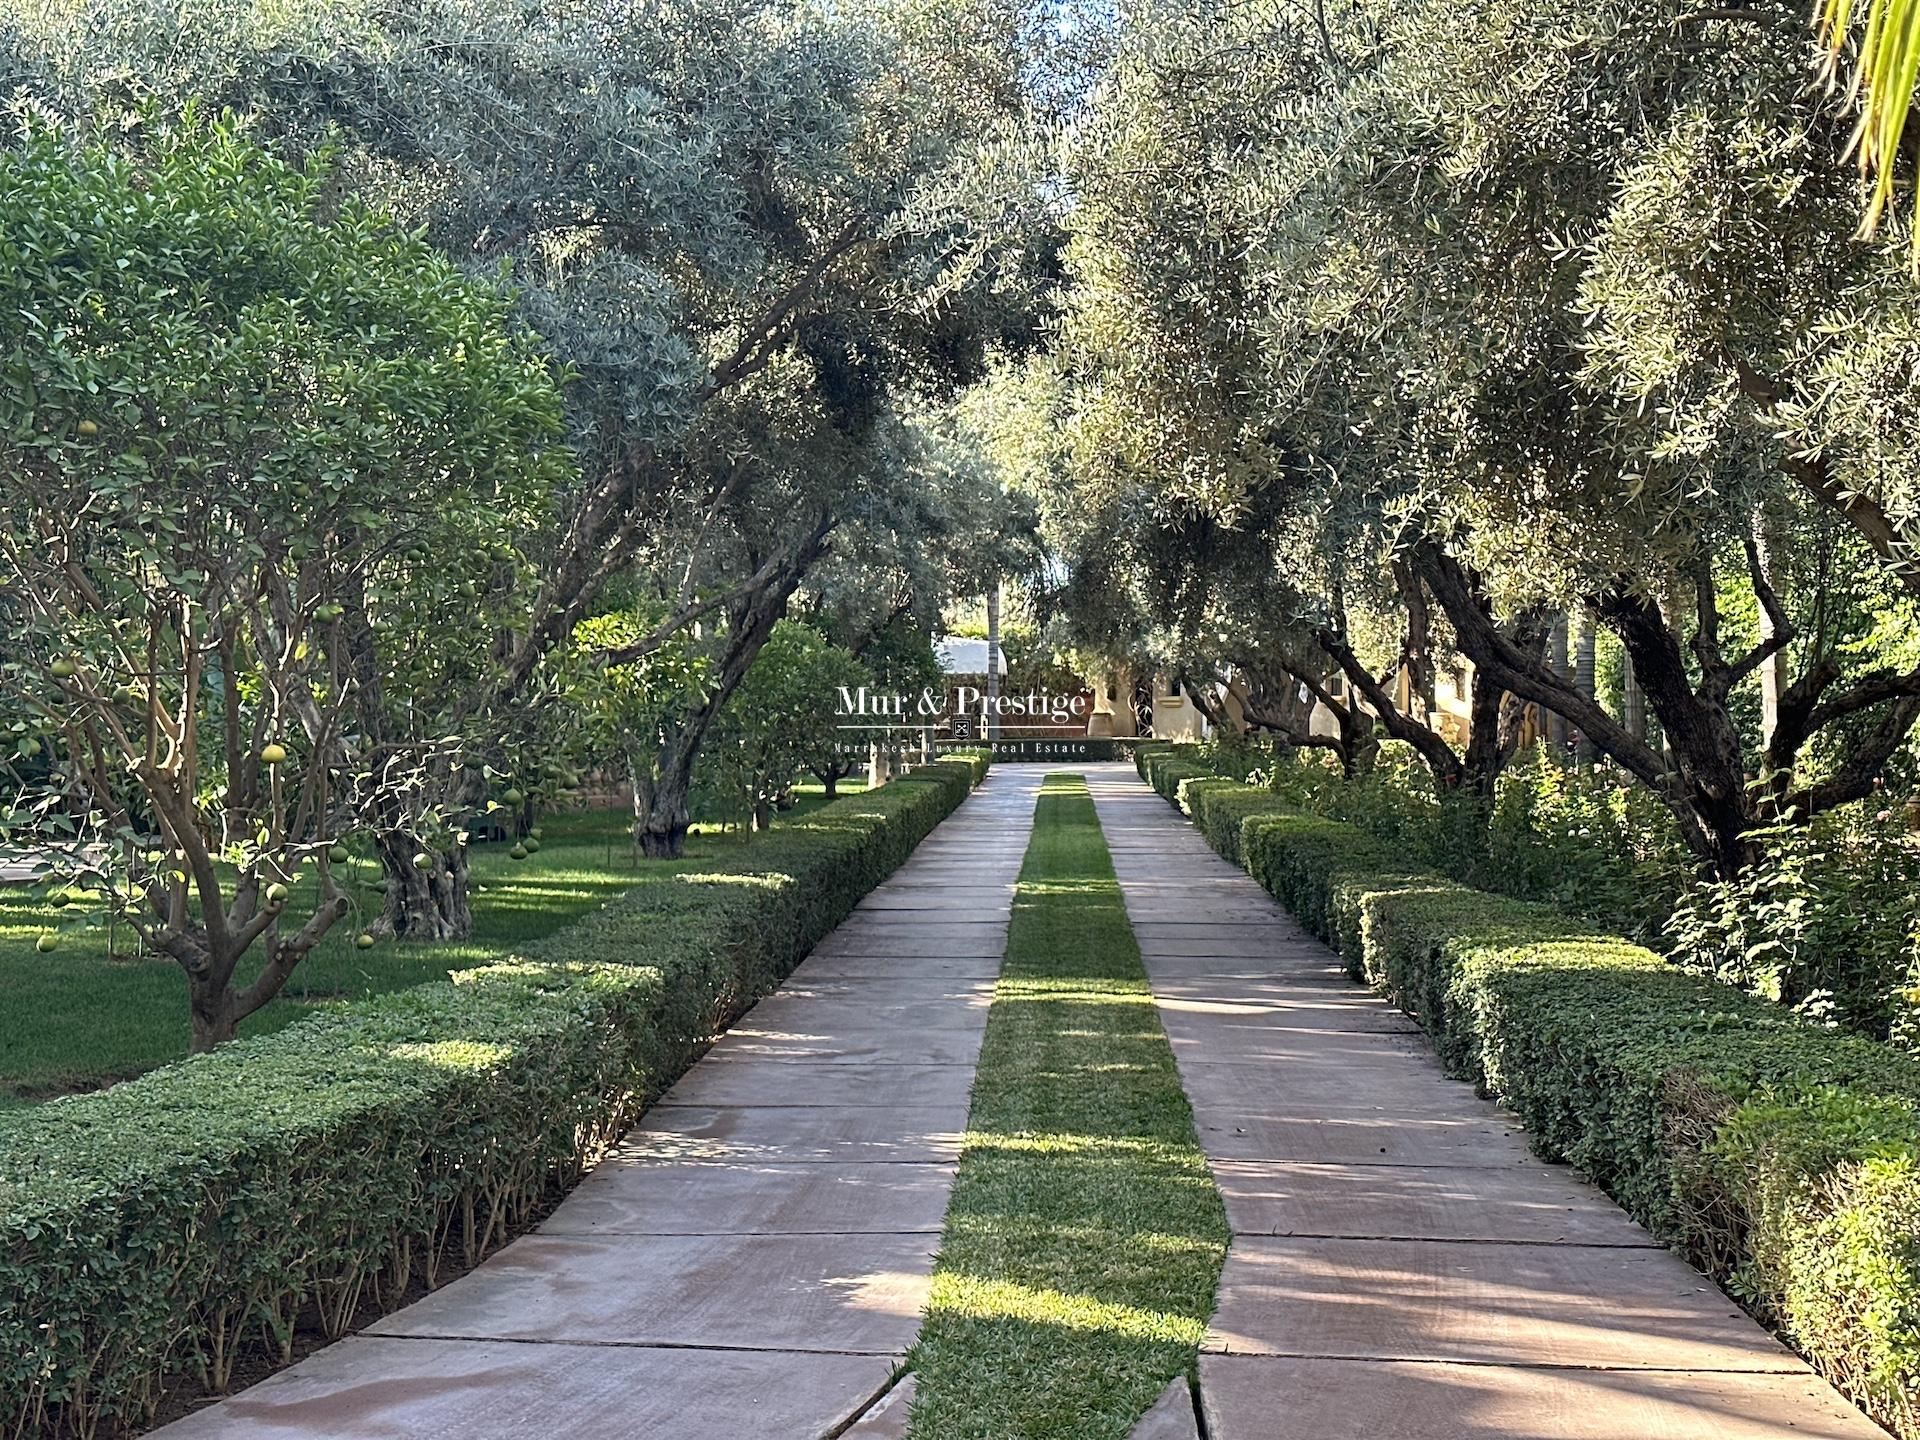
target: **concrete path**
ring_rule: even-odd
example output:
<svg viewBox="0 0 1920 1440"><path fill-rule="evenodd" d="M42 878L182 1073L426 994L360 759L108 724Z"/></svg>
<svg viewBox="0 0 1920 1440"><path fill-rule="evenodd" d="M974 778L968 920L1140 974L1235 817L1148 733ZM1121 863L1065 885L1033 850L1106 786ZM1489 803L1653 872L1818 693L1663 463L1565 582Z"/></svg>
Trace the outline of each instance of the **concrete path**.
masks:
<svg viewBox="0 0 1920 1440"><path fill-rule="evenodd" d="M878 1404L918 1329L968 1109L970 1087L1043 770L998 770L792 976L717 1043L540 1227L442 1290L239 1395L155 1433L173 1440L746 1440L810 1440L835 1434ZM892 1433L901 1407L893 1403L850 1433Z"/></svg>
<svg viewBox="0 0 1920 1440"><path fill-rule="evenodd" d="M1445 1076L1412 1022L1343 976L1337 957L1301 929L1252 879L1217 856L1189 823L1123 765L1085 770L1156 996L1234 1232L1199 1372L1209 1440L1692 1440L1757 1440L1785 1435L1861 1440L1883 1434L1693 1269L1665 1250L1596 1189L1533 1157L1509 1115Z"/></svg>

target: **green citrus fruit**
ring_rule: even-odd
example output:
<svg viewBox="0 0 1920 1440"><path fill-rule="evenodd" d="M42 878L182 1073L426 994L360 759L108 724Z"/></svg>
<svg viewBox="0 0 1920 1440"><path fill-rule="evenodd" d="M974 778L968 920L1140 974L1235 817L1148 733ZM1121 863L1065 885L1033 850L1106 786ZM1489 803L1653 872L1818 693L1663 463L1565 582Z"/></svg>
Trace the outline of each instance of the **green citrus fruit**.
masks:
<svg viewBox="0 0 1920 1440"><path fill-rule="evenodd" d="M284 762L288 757L288 751L281 745L273 741L262 747L259 753L260 760L269 765L276 765Z"/></svg>

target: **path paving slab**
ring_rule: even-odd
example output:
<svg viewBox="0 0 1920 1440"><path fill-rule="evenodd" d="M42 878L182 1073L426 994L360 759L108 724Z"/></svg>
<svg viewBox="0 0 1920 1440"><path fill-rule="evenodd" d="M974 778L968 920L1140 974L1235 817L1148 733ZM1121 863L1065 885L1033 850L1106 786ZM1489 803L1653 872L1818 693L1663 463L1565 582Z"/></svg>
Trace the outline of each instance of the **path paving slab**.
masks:
<svg viewBox="0 0 1920 1440"><path fill-rule="evenodd" d="M1344 980L1338 958L1289 919L1232 920L1272 902L1248 876L1196 854L1197 832L1121 765L1086 768L1159 1008L1234 1232L1199 1373L1209 1440L1743 1440L1791 1435L1860 1440L1882 1433L1712 1284L1569 1171L1533 1158L1513 1117L1445 1076L1425 1044L1378 999Z"/></svg>
<svg viewBox="0 0 1920 1440"><path fill-rule="evenodd" d="M566 1440L825 1440L847 1421L850 1396L871 1397L885 1385L893 1362L885 1358L815 1353L741 1352L405 1339L350 1338L216 1406L154 1432L156 1440Z"/></svg>
<svg viewBox="0 0 1920 1440"><path fill-rule="evenodd" d="M938 1236L917 1233L900 1235L649 1236L642 1239L533 1235L517 1240L467 1275L368 1328L369 1334L629 1345L688 1345L886 1355L901 1355L914 1339L929 1285L930 1257Z"/></svg>
<svg viewBox="0 0 1920 1440"><path fill-rule="evenodd" d="M1192 1394L1187 1379L1183 1376L1170 1381L1154 1404L1129 1431L1128 1440L1201 1440Z"/></svg>
<svg viewBox="0 0 1920 1440"><path fill-rule="evenodd" d="M1311 946L1296 938L1280 942L1264 929L1242 931L1230 936L1209 939L1194 936L1187 926L1170 926L1148 935L1135 934L1144 958L1209 960L1216 961L1237 959L1261 964L1248 964L1248 972L1256 974L1274 971L1288 944L1295 946L1299 964L1308 968L1328 965L1332 958L1323 947ZM1340 973L1345 971L1335 964L1330 967Z"/></svg>
<svg viewBox="0 0 1920 1440"><path fill-rule="evenodd" d="M740 1023L744 1025L789 1023L789 1017L809 1016L817 1009L832 1009L844 1020L851 1002L858 1001L858 1021L905 1022L917 1028L984 1029L994 987L993 979L876 973L864 976L805 976L798 972L783 988L754 1007Z"/></svg>
<svg viewBox="0 0 1920 1440"><path fill-rule="evenodd" d="M1291 995L1250 995L1237 999L1221 994L1187 998L1171 986L1158 1003L1165 1030L1177 1053L1185 1046L1195 1049L1197 1059L1221 1059L1224 1047L1210 1044L1217 1029L1257 1029L1264 1034L1307 1029L1353 1033L1422 1036L1421 1028L1402 1012L1334 991L1299 985ZM1250 1036L1245 1043L1231 1047L1233 1055L1260 1054L1262 1042Z"/></svg>
<svg viewBox="0 0 1920 1440"><path fill-rule="evenodd" d="M1219 1087L1217 1098L1234 1104L1264 1099L1284 1103L1291 1114L1310 1102L1308 1092L1314 1086L1344 1082L1346 1094L1411 1092L1411 1088L1432 1091L1449 1100L1475 1100L1488 1114L1498 1112L1463 1083L1449 1081L1423 1036L1261 1025L1222 1015L1199 1016L1186 1012L1172 1015L1173 1024L1197 1035L1206 1026L1218 1039L1220 1053L1182 1065L1190 1097L1195 1085ZM1266 1075L1244 1073L1248 1059L1259 1059ZM1284 1074L1285 1091L1275 1093L1275 1074Z"/></svg>
<svg viewBox="0 0 1920 1440"><path fill-rule="evenodd" d="M1811 1372L1776 1374L1525 1368L1203 1355L1200 1364L1201 1389L1211 1440L1787 1440L1887 1440L1884 1433Z"/></svg>
<svg viewBox="0 0 1920 1440"><path fill-rule="evenodd" d="M985 889L956 886L938 882L938 888L923 881L895 891L875 890L864 903L869 916L891 918L902 915L928 917L927 924L945 924L963 921L1012 898L1012 886Z"/></svg>
<svg viewBox="0 0 1920 1440"><path fill-rule="evenodd" d="M1041 776L1016 772L993 775L879 894L868 897L779 993L758 1005L693 1067L533 1234L519 1238L465 1276L268 1382L198 1415L176 1436L457 1440L820 1440L845 1434L897 1435L861 1420L885 1393L918 1329L969 1106L969 1093Z"/></svg>
<svg viewBox="0 0 1920 1440"><path fill-rule="evenodd" d="M860 1161L868 1163L922 1163L957 1159L968 1119L969 1105L965 1100L935 1105L833 1108L684 1105L652 1110L618 1153L639 1149L662 1158L813 1163Z"/></svg>
<svg viewBox="0 0 1920 1440"><path fill-rule="evenodd" d="M1218 1160L1213 1173L1224 1200L1230 1226L1237 1235L1338 1235L1354 1237L1579 1244L1658 1248L1658 1242L1608 1200L1561 1168L1538 1163L1526 1166L1466 1168L1318 1164L1267 1160Z"/></svg>
<svg viewBox="0 0 1920 1440"><path fill-rule="evenodd" d="M967 1101L974 1073L972 1064L889 1065L881 1079L870 1065L859 1062L778 1062L763 1057L731 1058L713 1052L671 1088L658 1104L661 1109L679 1105L759 1107L893 1107Z"/></svg>
<svg viewBox="0 0 1920 1440"><path fill-rule="evenodd" d="M1190 930L1196 924L1204 925L1205 933L1242 931L1250 927L1274 927L1275 935L1287 935L1290 931L1282 927L1271 902L1263 903L1246 900L1230 900L1214 895L1183 899L1170 895L1164 898L1143 900L1137 907L1129 901L1128 909L1136 924L1151 927L1159 925L1177 925ZM1193 920L1196 912L1206 916L1204 923Z"/></svg>
<svg viewBox="0 0 1920 1440"><path fill-rule="evenodd" d="M1264 1106L1258 1110L1196 1109L1196 1125L1203 1148L1213 1160L1267 1159L1360 1165L1505 1167L1537 1165L1518 1126L1490 1120L1414 1118L1375 1114L1319 1115L1277 1115Z"/></svg>
<svg viewBox="0 0 1920 1440"><path fill-rule="evenodd" d="M988 875L1013 877L1018 871L1017 863L995 859L983 860L970 858L948 866L905 874L870 893L876 902L927 901L950 890L963 891L968 905L979 912L978 916L966 914L967 906L961 906L960 913L944 916L949 921L996 915L1013 897L1016 883L1011 877L985 886L971 883L985 871ZM871 913L893 915L901 908L922 910L933 908L931 904L907 905L877 903Z"/></svg>
<svg viewBox="0 0 1920 1440"><path fill-rule="evenodd" d="M888 1065L974 1066L985 1033L981 1030L944 1025L919 1031L903 1026L834 1029L830 1024L810 1025L803 1020L783 1024L761 1022L747 1028L736 1027L712 1047L711 1057L732 1060L754 1057L783 1060Z"/></svg>
<svg viewBox="0 0 1920 1440"><path fill-rule="evenodd" d="M909 1413L916 1393L916 1378L909 1372L886 1394L864 1413L854 1425L845 1432L844 1440L903 1440L908 1432Z"/></svg>
<svg viewBox="0 0 1920 1440"><path fill-rule="evenodd" d="M1792 1369L1796 1360L1705 1277L1664 1250L1558 1245L1246 1236L1236 1239L1223 1270L1208 1349L1230 1352L1516 1364L1759 1371Z"/></svg>
<svg viewBox="0 0 1920 1440"><path fill-rule="evenodd" d="M884 943L905 953L931 956L945 954L992 954L997 942L1003 955L1008 925L1005 919L952 918L902 910L858 912L833 935L822 941L818 953L832 954L866 943ZM977 951L970 947L987 947Z"/></svg>
<svg viewBox="0 0 1920 1440"><path fill-rule="evenodd" d="M952 1163L901 1164L780 1162L740 1163L659 1160L641 1150L614 1156L595 1169L538 1229L537 1233L558 1235L783 1234L939 1233L953 1176Z"/></svg>
<svg viewBox="0 0 1920 1440"><path fill-rule="evenodd" d="M1194 1062L1183 1071L1191 1101L1214 1112L1285 1122L1309 1110L1315 1117L1328 1120L1380 1117L1395 1121L1434 1120L1495 1125L1507 1123L1498 1108L1479 1098L1468 1086L1446 1080L1436 1067L1402 1071L1393 1062L1400 1057L1384 1047L1370 1060L1364 1052L1354 1052L1345 1074L1331 1065L1318 1067L1290 1058L1286 1088L1274 1090L1266 1061L1250 1052L1235 1060ZM1280 1032L1285 1038L1349 1038L1358 1040L1406 1043L1414 1036L1306 1030ZM1275 1044L1270 1053L1284 1053L1284 1047Z"/></svg>
<svg viewBox="0 0 1920 1440"><path fill-rule="evenodd" d="M1004 936L1000 954L969 954L966 949L934 952L908 950L897 940L884 939L816 953L790 977L805 987L832 980L863 980L870 979L986 982L991 993L991 982L996 978L1004 949Z"/></svg>
<svg viewBox="0 0 1920 1440"><path fill-rule="evenodd" d="M807 983L776 1000L762 1000L732 1031L799 1033L828 1037L837 1031L846 1035L883 1027L916 1033L947 1030L974 1036L987 1034L987 1004L993 1000L993 981L931 977L904 979L867 975ZM858 1027L850 1027L846 1014L852 1004L859 1004Z"/></svg>

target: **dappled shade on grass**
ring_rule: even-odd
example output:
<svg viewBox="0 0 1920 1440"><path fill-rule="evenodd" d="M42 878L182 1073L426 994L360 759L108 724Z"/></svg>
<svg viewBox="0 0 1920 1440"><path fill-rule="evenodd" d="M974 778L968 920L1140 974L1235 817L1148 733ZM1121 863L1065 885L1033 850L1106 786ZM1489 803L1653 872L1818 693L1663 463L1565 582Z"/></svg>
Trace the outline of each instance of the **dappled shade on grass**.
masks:
<svg viewBox="0 0 1920 1440"><path fill-rule="evenodd" d="M379 870L368 859L354 863L348 885L358 907L296 970L279 998L240 1027L243 1037L269 1033L333 1001L398 990L501 960L592 911L641 880L698 868L701 863L750 843L747 836L697 826L682 861L635 861L628 835L630 816L622 809L542 816L543 845L537 856L515 862L504 844L476 844L473 859L475 935L467 940L425 943L383 940L371 950L357 950L352 936L379 914L383 896L372 886ZM188 1037L186 988L178 967L168 958L132 957L133 935L123 924L115 936L118 958L109 958L105 928L69 934L53 954L37 953L33 942L52 922L50 905L24 886L0 888L0 1107L123 1080L184 1056ZM288 909L298 915L311 908L316 885L310 873L294 887ZM775 823L802 818L824 802L817 788L804 787L800 805ZM262 960L258 951L241 965L244 984Z"/></svg>
<svg viewBox="0 0 1920 1440"><path fill-rule="evenodd" d="M1093 807L1079 776L1049 776L1014 903L1006 961L996 990L973 1092L971 1116L925 1324L913 1358L920 1380L911 1433L918 1440L1120 1440L1171 1378L1189 1371L1206 1328L1229 1232L1157 1014Z"/></svg>

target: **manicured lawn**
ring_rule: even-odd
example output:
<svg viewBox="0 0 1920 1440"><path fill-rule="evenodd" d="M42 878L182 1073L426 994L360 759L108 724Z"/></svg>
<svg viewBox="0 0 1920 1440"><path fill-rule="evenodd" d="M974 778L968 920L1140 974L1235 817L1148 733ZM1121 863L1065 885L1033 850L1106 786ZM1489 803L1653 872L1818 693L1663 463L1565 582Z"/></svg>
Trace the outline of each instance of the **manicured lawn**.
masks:
<svg viewBox="0 0 1920 1440"><path fill-rule="evenodd" d="M118 956L109 958L106 930L68 934L53 954L37 953L33 941L47 927L45 907L20 887L0 887L0 1108L129 1077L184 1055L188 1028L184 979L172 961L132 957L133 936L123 925L116 934ZM243 1025L242 1034L270 1032L326 1003L442 978L450 971L493 962L600 905L641 878L626 838L627 812L602 810L543 818L541 851L523 861L512 861L504 844L473 847L475 936L468 941L408 945L386 940L363 952L351 943L363 920L350 916L300 967L279 999ZM723 834L702 827L689 838L687 864L748 842L738 832ZM378 871L371 863L355 867L360 902L369 916L378 914L382 896L370 886ZM804 789L797 815L822 803L817 787ZM649 862L646 875L666 874L682 862ZM296 913L312 900L297 889L289 907ZM861 787L842 781L843 795Z"/></svg>
<svg viewBox="0 0 1920 1440"><path fill-rule="evenodd" d="M927 1318L912 1359L919 1385L910 1434L921 1440L1121 1440L1170 1379L1191 1372L1211 1308L1229 1233L1125 913L1103 836L1081 777L1055 774L1046 780L1012 913L1007 956L993 1002L973 1094L969 1131L951 1200Z"/></svg>

